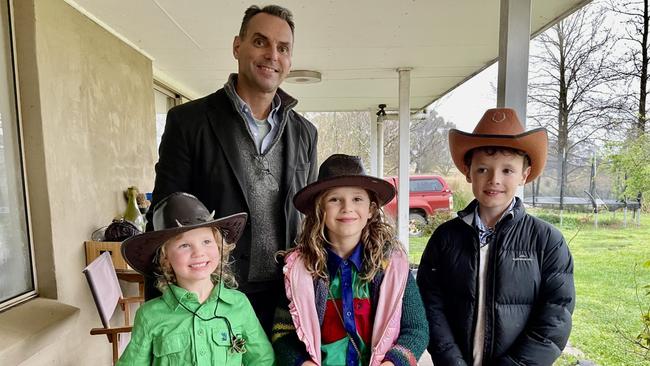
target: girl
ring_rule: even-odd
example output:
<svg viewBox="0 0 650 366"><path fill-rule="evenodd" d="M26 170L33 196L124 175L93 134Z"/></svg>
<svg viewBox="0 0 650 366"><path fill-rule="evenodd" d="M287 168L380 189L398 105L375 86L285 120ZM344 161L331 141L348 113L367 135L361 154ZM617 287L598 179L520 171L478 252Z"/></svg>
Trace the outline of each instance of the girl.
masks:
<svg viewBox="0 0 650 366"><path fill-rule="evenodd" d="M272 348L249 302L244 294L233 289L236 283L226 260L245 227L247 213L242 213L215 220L202 203L195 197L186 193L173 193L158 203L154 209L153 218L154 231L141 234L126 240L122 245L123 256L132 268L146 276L157 276L157 286L164 294L160 297L147 302L137 310L130 342L117 365L274 365L274 357Z"/></svg>
<svg viewBox="0 0 650 366"><path fill-rule="evenodd" d="M428 342L428 327L421 298L409 270L408 259L390 226L384 222L381 207L394 197L395 191L389 183L381 179L366 175L359 157L337 154L328 158L320 167L318 180L302 189L294 197L294 206L306 216L295 248L285 253L284 271L287 306L277 311L273 331L272 342L280 365L300 365L389 366L416 365Z"/></svg>

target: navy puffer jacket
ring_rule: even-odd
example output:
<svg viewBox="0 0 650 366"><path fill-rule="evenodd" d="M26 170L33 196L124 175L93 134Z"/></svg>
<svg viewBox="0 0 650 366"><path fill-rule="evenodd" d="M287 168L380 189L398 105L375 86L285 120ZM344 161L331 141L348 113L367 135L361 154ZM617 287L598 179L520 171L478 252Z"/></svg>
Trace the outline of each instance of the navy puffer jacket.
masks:
<svg viewBox="0 0 650 366"><path fill-rule="evenodd" d="M489 248L486 284L486 315L483 365L552 365L566 344L571 330L571 318L575 303L575 293L573 277L573 261L568 247L561 233L551 225L526 213L518 198L513 213L500 221L496 227L496 236ZM478 234L472 225L473 214L477 204L475 199L458 217L440 226L431 237L421 259L417 280L426 309L430 333L429 351L436 366L457 365L472 365L472 352L477 313L478 293L479 243Z"/></svg>

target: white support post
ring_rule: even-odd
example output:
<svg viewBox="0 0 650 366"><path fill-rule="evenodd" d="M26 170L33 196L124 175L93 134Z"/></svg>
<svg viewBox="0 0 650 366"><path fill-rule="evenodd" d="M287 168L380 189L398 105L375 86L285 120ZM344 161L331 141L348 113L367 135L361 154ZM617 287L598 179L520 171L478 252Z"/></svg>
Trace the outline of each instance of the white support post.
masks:
<svg viewBox="0 0 650 366"><path fill-rule="evenodd" d="M514 109L524 126L526 126L526 116L528 73L531 14L531 0L501 0L500 9L500 22L498 72L497 107L501 108L506 107ZM517 196L523 199L524 193L523 185L517 190Z"/></svg>
<svg viewBox="0 0 650 366"><path fill-rule="evenodd" d="M369 108L368 113L369 113L370 129L370 152L370 174L377 177L382 177L378 175L378 167L377 163L379 146L377 144L377 125L376 118L378 118L373 110Z"/></svg>
<svg viewBox="0 0 650 366"><path fill-rule="evenodd" d="M376 122L377 136L376 134L377 157L377 177L383 178L384 174L384 124L385 116L378 116Z"/></svg>
<svg viewBox="0 0 650 366"><path fill-rule="evenodd" d="M408 253L409 250L409 172L410 162L410 138L409 134L410 120L410 74L411 68L397 68L399 75L399 141L398 186L398 211L397 218L398 238L405 248Z"/></svg>

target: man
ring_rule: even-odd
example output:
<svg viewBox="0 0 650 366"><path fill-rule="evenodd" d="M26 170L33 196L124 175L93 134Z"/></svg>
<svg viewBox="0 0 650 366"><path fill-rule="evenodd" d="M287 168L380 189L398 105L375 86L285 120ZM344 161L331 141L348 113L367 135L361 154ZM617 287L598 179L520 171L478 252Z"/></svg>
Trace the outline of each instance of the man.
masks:
<svg viewBox="0 0 650 366"><path fill-rule="evenodd" d="M233 252L234 265L240 290L246 293L265 330L269 335L278 292L283 293L280 266L276 263L274 254L292 245L298 229L300 217L292 204L293 195L304 186L317 178L317 131L313 125L292 109L298 102L278 87L290 72L294 25L290 11L279 6L270 5L263 8L252 6L246 10L239 34L233 41L233 55L238 61L238 74L231 74L223 88L208 96L173 108L169 111L159 150L159 160L156 166L156 178L152 201L153 205L172 192L183 191L193 194L219 217L243 211L249 212L249 218L242 236Z"/></svg>

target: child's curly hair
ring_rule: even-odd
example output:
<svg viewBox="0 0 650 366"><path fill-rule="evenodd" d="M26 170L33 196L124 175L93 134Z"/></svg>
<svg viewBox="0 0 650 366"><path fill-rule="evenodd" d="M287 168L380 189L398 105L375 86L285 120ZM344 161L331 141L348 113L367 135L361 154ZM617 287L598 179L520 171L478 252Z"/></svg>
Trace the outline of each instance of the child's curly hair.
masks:
<svg viewBox="0 0 650 366"><path fill-rule="evenodd" d="M223 234L218 228L213 227L212 229L215 241L219 247L220 255L220 259L219 263L211 275L212 282L216 285L221 281L229 288L236 288L238 285L231 267L230 254L235 247L235 244L225 242ZM170 283L177 284L176 276L167 256L166 251L166 245L171 242L175 241L181 234L180 234L168 240L159 247L154 260L156 264L156 281L155 285L158 290L162 292L167 288Z"/></svg>
<svg viewBox="0 0 650 366"><path fill-rule="evenodd" d="M370 198L370 207L372 215L363 229L361 235L361 241L364 246L362 260L362 268L360 272L360 278L363 283L370 282L380 270L384 269L388 259L395 250L404 250L401 244L396 238L394 228L385 221L383 211L374 192L366 190ZM325 224L324 199L326 195L330 190L326 190L317 197L312 211L304 218L301 232L296 241L297 246L287 251L278 252L280 256L285 256L298 249L307 269L313 276L328 280L327 263L327 253L325 248L328 242L327 231Z"/></svg>

